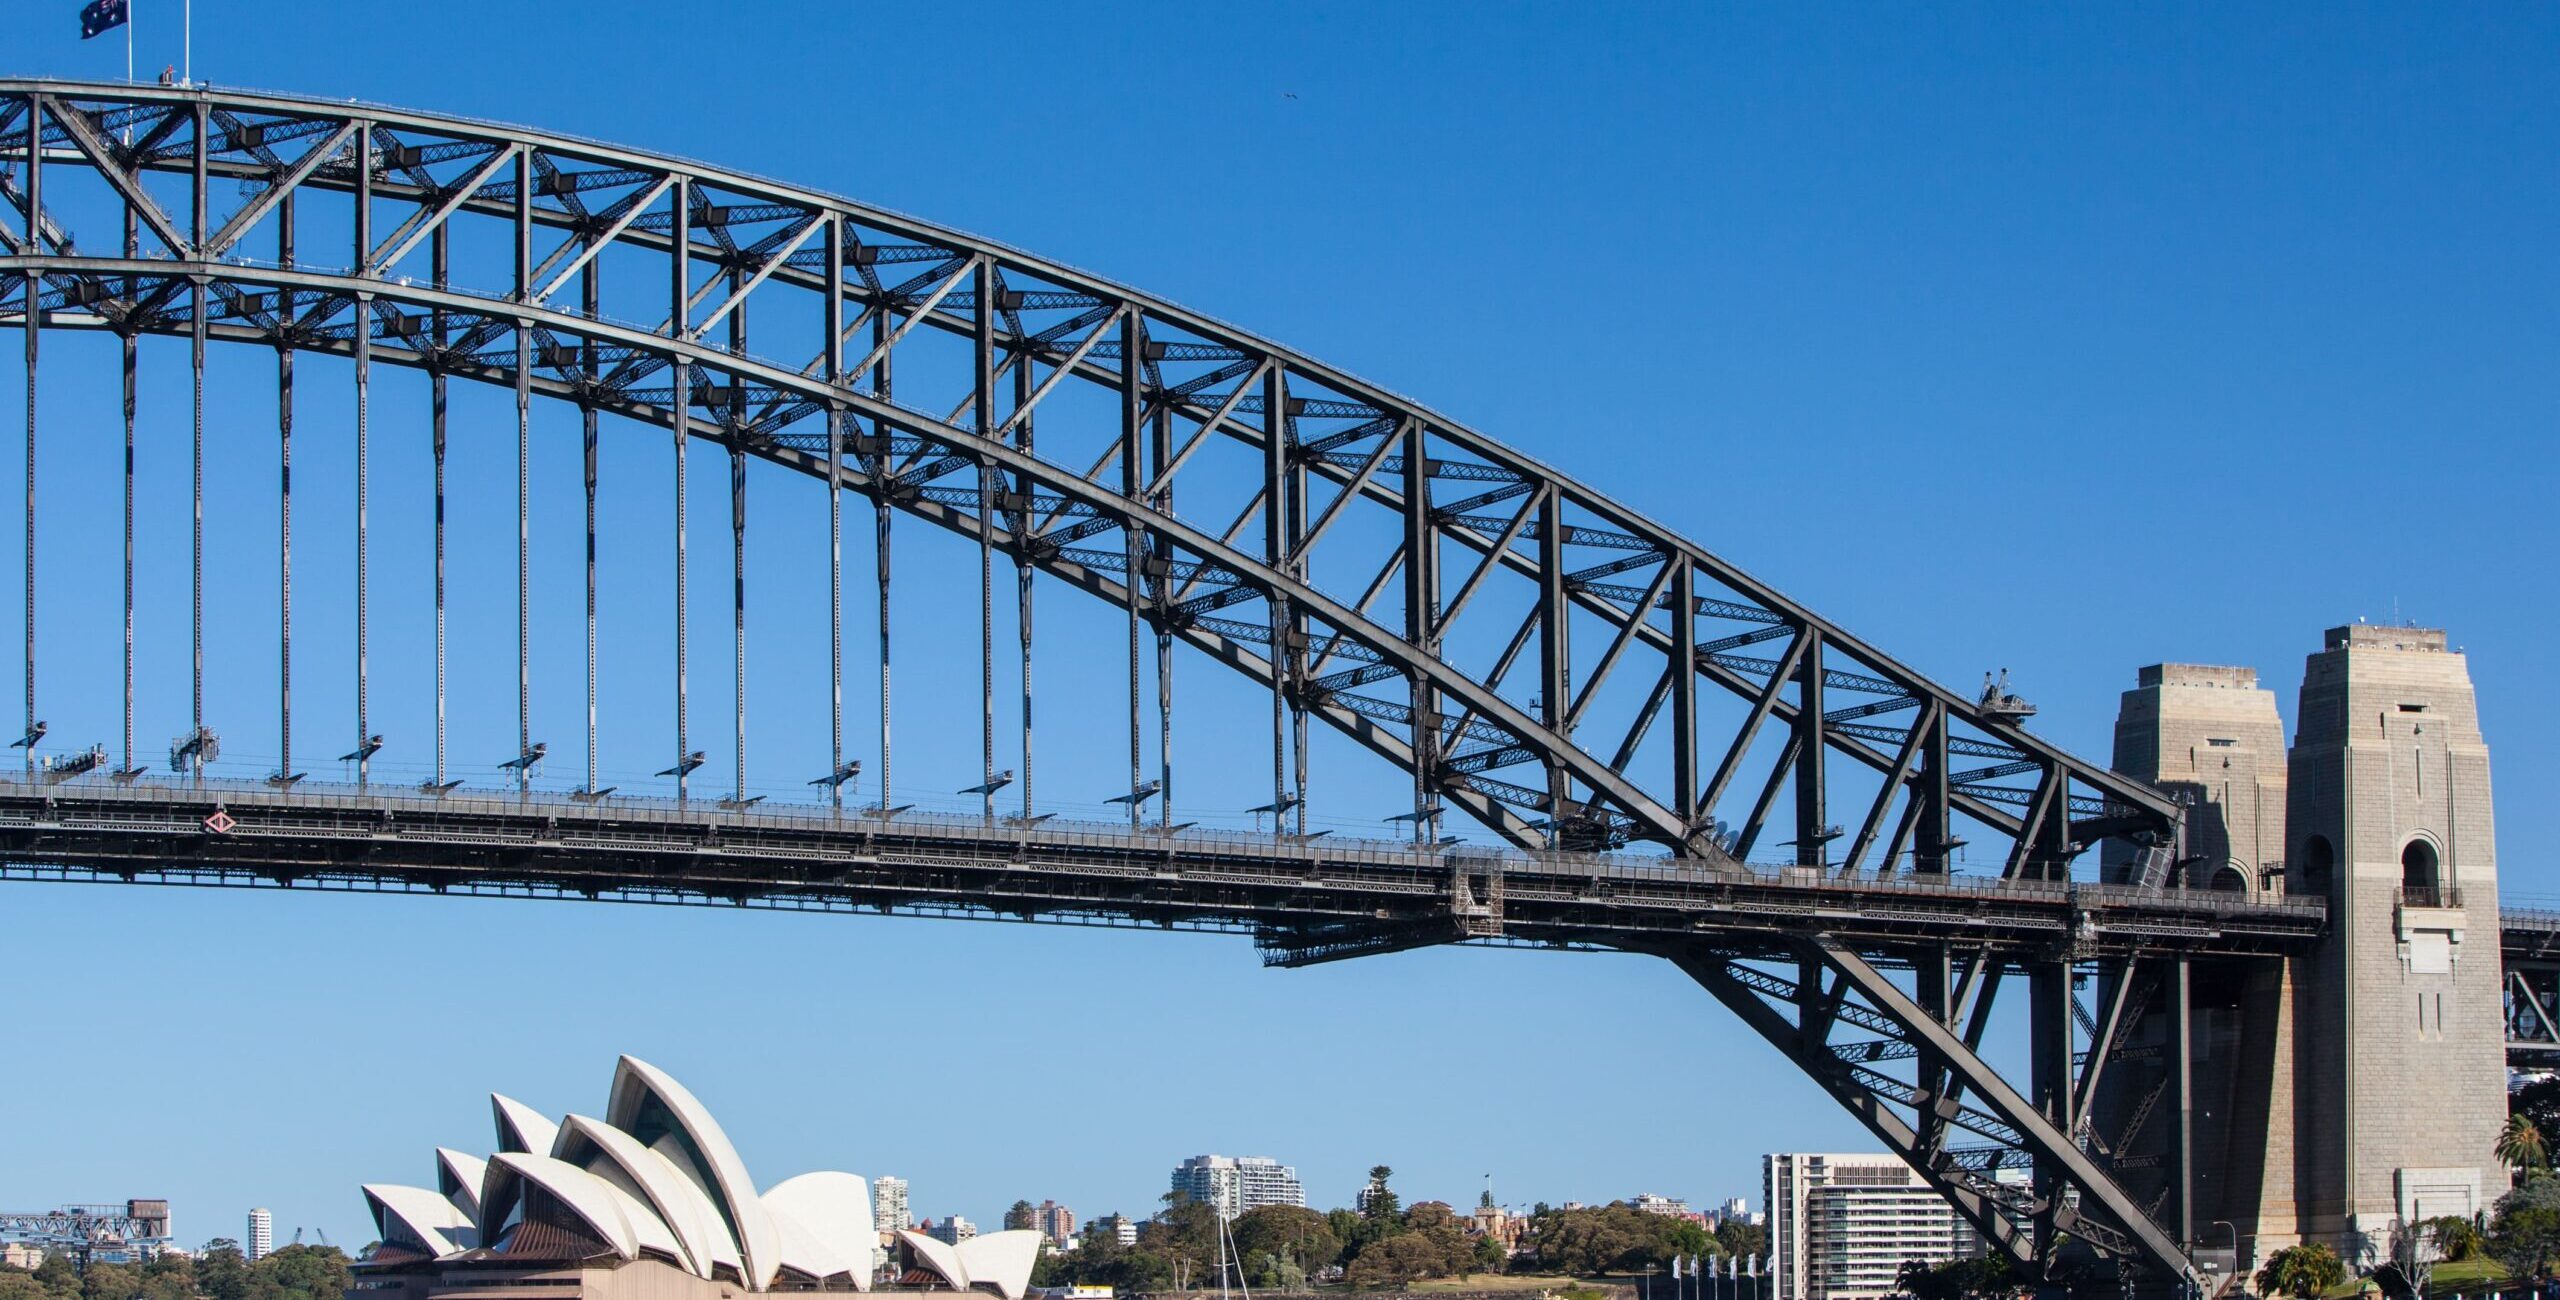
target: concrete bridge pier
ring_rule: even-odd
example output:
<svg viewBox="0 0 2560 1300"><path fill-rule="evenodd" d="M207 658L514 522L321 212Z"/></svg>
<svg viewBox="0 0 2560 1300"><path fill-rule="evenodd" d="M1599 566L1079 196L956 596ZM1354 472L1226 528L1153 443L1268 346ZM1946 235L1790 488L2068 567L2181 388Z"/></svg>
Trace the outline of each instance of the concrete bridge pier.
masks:
<svg viewBox="0 0 2560 1300"><path fill-rule="evenodd" d="M2276 1250L2305 1240L2327 1243L2358 1268L2387 1259L2396 1231L2423 1218L2482 1211L2505 1187L2492 1147L2505 1115L2505 1034L2488 759L2465 661L2440 630L2353 625L2330 629L2308 661L2289 752L2273 697L2247 668L2167 664L2145 668L2120 703L2114 765L2186 798L2191 808L2184 879L2200 887L2327 898L2332 922L2328 937L2285 962L2198 963L2185 1005L2154 997L2129 1040L2153 1052L2153 1067L2119 1071L2093 1111L2093 1140L2111 1148L2121 1178L2175 1204L2176 1163L2162 1148L2169 1127L2145 1122L2173 1068L2169 1016L2187 1016L2191 1160L2185 1224L2198 1251L2236 1250L2236 1271L2246 1275Z"/></svg>

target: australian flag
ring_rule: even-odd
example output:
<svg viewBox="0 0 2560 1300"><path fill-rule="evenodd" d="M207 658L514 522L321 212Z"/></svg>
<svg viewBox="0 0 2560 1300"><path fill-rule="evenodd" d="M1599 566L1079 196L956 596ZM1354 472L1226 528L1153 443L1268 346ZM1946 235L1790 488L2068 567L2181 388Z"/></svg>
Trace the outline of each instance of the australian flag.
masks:
<svg viewBox="0 0 2560 1300"><path fill-rule="evenodd" d="M82 40L94 38L128 22L129 18L129 0L93 0L80 11Z"/></svg>

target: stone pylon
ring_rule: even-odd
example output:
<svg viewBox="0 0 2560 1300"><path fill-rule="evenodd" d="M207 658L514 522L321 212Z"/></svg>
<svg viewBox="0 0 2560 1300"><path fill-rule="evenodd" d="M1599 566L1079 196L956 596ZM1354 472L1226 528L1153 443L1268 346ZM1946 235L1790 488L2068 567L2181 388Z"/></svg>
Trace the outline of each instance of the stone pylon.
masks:
<svg viewBox="0 0 2560 1300"><path fill-rule="evenodd" d="M2506 1111L2495 843L2487 756L2466 663L2440 630L2354 625L2330 629L2306 665L2293 746L2286 751L2275 699L2250 669L2167 664L2146 668L2120 704L2114 765L2185 797L2190 809L2180 884L2326 900L2332 924L2322 942L2286 963L2193 963L2190 1001L2181 1011L2155 999L2128 1038L2158 1056L2175 1013L2188 1016L2194 1246L2236 1248L2243 1273L2288 1244L2326 1242L2359 1267L2388 1255L2395 1231L2422 1218L2482 1211L2504 1186L2493 1148ZM2129 1183L2166 1164L2156 1102L2166 1066L2114 1071L2091 1116L2098 1140L2114 1146Z"/></svg>
<svg viewBox="0 0 2560 1300"><path fill-rule="evenodd" d="M2289 766L2287 885L2330 899L2331 935L2296 967L2294 1178L2302 1236L2333 1243L2353 1262L2370 1263L2388 1252L2398 1226L2442 1214L2469 1215L2486 1207L2504 1182L2492 1149L2506 1113L2500 936L2489 762L2464 655L2449 648L2442 630L2355 625L2331 629L2307 663Z"/></svg>
<svg viewBox="0 0 2560 1300"><path fill-rule="evenodd" d="M2188 1007L2191 1049L2188 1110L2193 1158L2190 1222L2198 1249L2234 1249L2243 1270L2266 1250L2295 1243L2292 963L2193 962ZM2286 747L2276 699L2249 668L2164 663L2139 670L2136 688L2123 693L2114 732L2114 768L2154 783L2188 803L2187 831L2176 884L2266 896L2283 892L2288 794ZM2114 1150L2128 1183L2162 1183L2172 1177L2171 1126L2160 1113L2168 1080L2172 1005L2155 995L2125 1038L2144 1055L2111 1065L2092 1119L2097 1138ZM2111 862L2108 879L2120 878L2127 864Z"/></svg>

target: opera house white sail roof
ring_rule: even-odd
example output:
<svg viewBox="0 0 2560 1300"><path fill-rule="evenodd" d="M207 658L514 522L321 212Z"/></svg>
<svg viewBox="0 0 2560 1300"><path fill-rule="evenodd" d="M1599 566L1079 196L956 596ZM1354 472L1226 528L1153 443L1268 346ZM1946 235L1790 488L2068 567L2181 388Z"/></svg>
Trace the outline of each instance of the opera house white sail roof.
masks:
<svg viewBox="0 0 2560 1300"><path fill-rule="evenodd" d="M435 1188L370 1183L363 1188L381 1244L367 1262L378 1267L468 1262L655 1262L701 1279L761 1291L785 1288L871 1289L882 1262L868 1184L850 1173L818 1172L791 1177L759 1193L733 1143L693 1094L658 1068L626 1055L618 1062L603 1118L573 1114L556 1121L504 1095L491 1096L497 1145L488 1159L437 1148ZM915 1265L955 1290L981 1290L1022 1300L1038 1252L1037 1232L1011 1231L983 1235L956 1248L912 1232L900 1234Z"/></svg>

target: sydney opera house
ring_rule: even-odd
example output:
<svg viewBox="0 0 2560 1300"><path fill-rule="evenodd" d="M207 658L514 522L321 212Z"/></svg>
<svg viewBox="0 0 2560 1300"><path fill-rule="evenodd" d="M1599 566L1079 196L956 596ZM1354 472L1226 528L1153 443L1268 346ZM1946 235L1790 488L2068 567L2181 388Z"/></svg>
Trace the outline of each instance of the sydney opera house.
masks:
<svg viewBox="0 0 2560 1300"><path fill-rule="evenodd" d="M496 1147L486 1160L451 1148L436 1150L435 1188L382 1184L364 1186L380 1242L357 1267L366 1300L732 1300L741 1292L873 1290L980 1292L1023 1300L1041 1239L1035 1231L1000 1231L951 1245L914 1231L878 1232L866 1180L844 1172L813 1172L786 1179L760 1192L723 1130L688 1090L652 1065L627 1056L619 1061L602 1119L573 1113L556 1122L510 1098L493 1095Z"/></svg>

